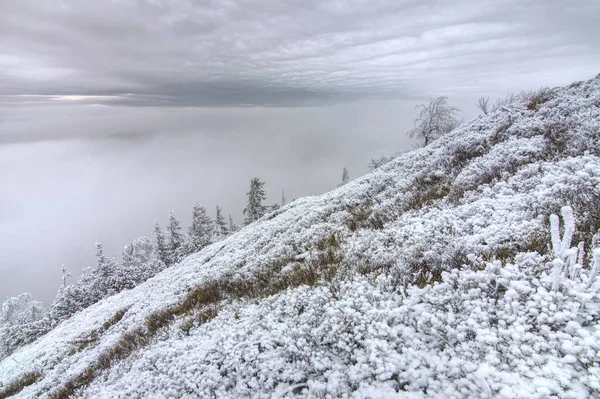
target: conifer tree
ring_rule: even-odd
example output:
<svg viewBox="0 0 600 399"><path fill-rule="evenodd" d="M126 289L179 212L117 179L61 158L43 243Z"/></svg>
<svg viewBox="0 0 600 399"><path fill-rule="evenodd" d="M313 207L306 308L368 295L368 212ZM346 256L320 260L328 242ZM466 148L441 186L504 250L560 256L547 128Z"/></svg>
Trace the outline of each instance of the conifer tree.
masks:
<svg viewBox="0 0 600 399"><path fill-rule="evenodd" d="M188 253L198 252L199 251L211 243L214 229L213 222L207 214L206 209L198 204L193 207L192 223L189 228L189 246Z"/></svg>
<svg viewBox="0 0 600 399"><path fill-rule="evenodd" d="M228 227L224 217L223 217L221 208L217 205L216 207L215 230L215 235L217 239L221 239L229 235Z"/></svg>
<svg viewBox="0 0 600 399"><path fill-rule="evenodd" d="M124 247L122 254L121 266L119 271L118 282L117 284L119 291L126 289L130 289L136 286L136 280L135 271L136 267L132 252L132 247L129 245Z"/></svg>
<svg viewBox="0 0 600 399"><path fill-rule="evenodd" d="M261 203L267 198L264 189L263 191L264 182L262 182L257 178L252 178L250 185L250 190L247 194L248 200L246 207L243 212L245 216L244 224L247 225L257 220L264 215L266 211L265 206Z"/></svg>
<svg viewBox="0 0 600 399"><path fill-rule="evenodd" d="M348 171L346 167L344 167L343 170L342 178L342 182L337 186L340 187L348 183L349 181L349 175Z"/></svg>
<svg viewBox="0 0 600 399"><path fill-rule="evenodd" d="M170 265L169 249L168 248L165 236L160 227L160 226L157 220L154 227L154 242L155 254L156 258L166 266Z"/></svg>
<svg viewBox="0 0 600 399"><path fill-rule="evenodd" d="M78 311L92 304L95 298L91 298L91 295L82 288L88 289L93 286L93 282L90 277L90 268L84 269L84 272L74 284L66 285L66 277L70 275L66 270L64 264L61 268L63 283L60 287L56 296L50 307L48 314L48 322L50 327L54 326L65 320Z"/></svg>
<svg viewBox="0 0 600 399"><path fill-rule="evenodd" d="M25 293L14 297L10 297L4 302L0 308L0 360L22 346L34 340L42 334L48 331L47 323L42 322L45 314L40 302L34 300L30 294Z"/></svg>
<svg viewBox="0 0 600 399"><path fill-rule="evenodd" d="M149 239L145 237L138 237L128 245L123 250L121 267L119 271L119 283L118 290L130 289L156 274L160 270L153 270L151 259L154 251L154 247Z"/></svg>
<svg viewBox="0 0 600 399"><path fill-rule="evenodd" d="M283 189L282 192L281 205L282 207L286 205L286 202L287 204L285 193Z"/></svg>
<svg viewBox="0 0 600 399"><path fill-rule="evenodd" d="M180 260L182 256L180 248L184 245L185 241L185 237L181 232L182 228L180 223L176 217L172 209L169 214L169 223L167 229L169 233L169 240L168 244L170 263L168 264L173 264Z"/></svg>
<svg viewBox="0 0 600 399"><path fill-rule="evenodd" d="M229 215L229 218L228 231L230 235L238 231L239 230L239 226L235 223L231 215Z"/></svg>
<svg viewBox="0 0 600 399"><path fill-rule="evenodd" d="M105 256L104 251L104 247L102 243L96 241L96 253L97 263L96 268L93 272L93 280L94 280L89 288L91 290L99 290L99 293L94 295L99 297L98 300L118 292L117 286L116 261L114 258Z"/></svg>

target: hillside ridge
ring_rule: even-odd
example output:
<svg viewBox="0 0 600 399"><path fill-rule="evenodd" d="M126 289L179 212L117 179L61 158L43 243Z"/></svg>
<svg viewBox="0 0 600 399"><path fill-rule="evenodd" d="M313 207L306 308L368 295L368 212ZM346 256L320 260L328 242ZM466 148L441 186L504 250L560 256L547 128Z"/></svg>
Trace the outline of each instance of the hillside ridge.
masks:
<svg viewBox="0 0 600 399"><path fill-rule="evenodd" d="M168 397L402 397L432 397L443 395L450 397L584 397L600 390L600 326L600 284L592 278L593 255L600 219L600 75L593 79L514 100L489 115L477 117L426 147L402 155L374 171L326 194L298 199L223 240L200 251L135 288L108 298L73 316L36 341L0 362L0 396L61 398ZM552 289L555 283L549 217L568 205L574 212L573 244L584 243L578 271L561 277L561 289Z"/></svg>

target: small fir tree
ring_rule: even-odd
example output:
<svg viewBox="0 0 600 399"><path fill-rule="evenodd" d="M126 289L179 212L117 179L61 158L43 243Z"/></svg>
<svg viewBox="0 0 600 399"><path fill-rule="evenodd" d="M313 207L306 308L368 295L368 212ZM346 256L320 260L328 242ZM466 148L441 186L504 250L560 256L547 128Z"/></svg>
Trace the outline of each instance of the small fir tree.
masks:
<svg viewBox="0 0 600 399"><path fill-rule="evenodd" d="M189 228L189 253L197 252L212 243L213 232L214 230L213 222L207 214L206 209L198 204L193 207L192 223Z"/></svg>
<svg viewBox="0 0 600 399"><path fill-rule="evenodd" d="M167 227L169 235L168 247L169 251L170 264L175 263L180 260L182 256L180 248L185 244L185 236L181 232L182 228L180 222L175 216L175 215L172 209L169 214L169 223Z"/></svg>
<svg viewBox="0 0 600 399"><path fill-rule="evenodd" d="M243 212L245 216L244 224L247 225L254 222L264 215L266 211L265 206L261 203L266 199L266 195L263 187L265 183L260 181L258 178L252 178L250 185L250 190L247 194L248 200L246 207Z"/></svg>
<svg viewBox="0 0 600 399"><path fill-rule="evenodd" d="M155 257L166 266L169 266L170 264L169 250L166 239L157 220L154 227L154 239Z"/></svg>
<svg viewBox="0 0 600 399"><path fill-rule="evenodd" d="M222 214L222 210L221 209L217 204L216 208L215 229L215 235L217 239L221 239L229 235L228 227L224 217Z"/></svg>
<svg viewBox="0 0 600 399"><path fill-rule="evenodd" d="M349 181L349 175L348 171L346 167L343 168L342 178L342 182L337 186L340 187L348 183Z"/></svg>
<svg viewBox="0 0 600 399"><path fill-rule="evenodd" d="M230 235L238 231L239 231L239 227L234 221L231 215L229 215L229 217L228 230Z"/></svg>

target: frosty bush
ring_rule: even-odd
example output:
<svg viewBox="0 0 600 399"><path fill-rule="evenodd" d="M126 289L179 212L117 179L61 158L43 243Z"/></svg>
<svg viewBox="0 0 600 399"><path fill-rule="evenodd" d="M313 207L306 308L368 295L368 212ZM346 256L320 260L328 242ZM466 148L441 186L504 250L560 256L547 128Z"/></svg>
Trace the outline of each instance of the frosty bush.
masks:
<svg viewBox="0 0 600 399"><path fill-rule="evenodd" d="M374 278L359 276L339 283L335 293L323 285L291 289L257 304L240 302L224 308L212 322L189 328L184 337L174 325L169 333L180 339L157 342L144 349L135 363L126 363L112 372L108 381L93 382L84 397L110 397L120 391L138 399L158 389L175 396L252 397L264 396L325 398L330 397L381 398L428 397L466 398L584 398L600 390L600 280L596 276L600 262L600 249L596 250L590 264L584 265L585 256L579 252L575 258L570 242L575 227L572 208L563 207L562 235L558 216L551 215L553 254L518 253L513 262L484 262L471 255L464 265L441 274L440 281L420 287L409 286L404 296L393 277L386 273ZM563 263L559 276L560 288L555 288L557 260Z"/></svg>

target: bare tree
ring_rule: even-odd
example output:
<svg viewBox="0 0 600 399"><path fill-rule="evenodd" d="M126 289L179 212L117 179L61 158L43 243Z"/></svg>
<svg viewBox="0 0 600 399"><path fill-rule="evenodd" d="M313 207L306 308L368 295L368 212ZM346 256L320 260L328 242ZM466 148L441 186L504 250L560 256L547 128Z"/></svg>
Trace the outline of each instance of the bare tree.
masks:
<svg viewBox="0 0 600 399"><path fill-rule="evenodd" d="M490 110L489 105L489 97L483 98L485 97L480 97L476 105L483 113L484 115L488 115Z"/></svg>
<svg viewBox="0 0 600 399"><path fill-rule="evenodd" d="M382 157L376 158L372 158L368 164L368 167L370 171L377 169L382 166L389 162L394 158L390 157L387 157L383 155L380 156Z"/></svg>
<svg viewBox="0 0 600 399"><path fill-rule="evenodd" d="M417 105L415 108L420 108L421 110L418 117L415 120L415 127L407 132L410 136L424 139L424 145L426 146L432 141L451 131L459 125L460 121L456 118L456 114L460 112L458 108L447 104L447 97L442 96L435 99L431 99L428 105L424 104Z"/></svg>

